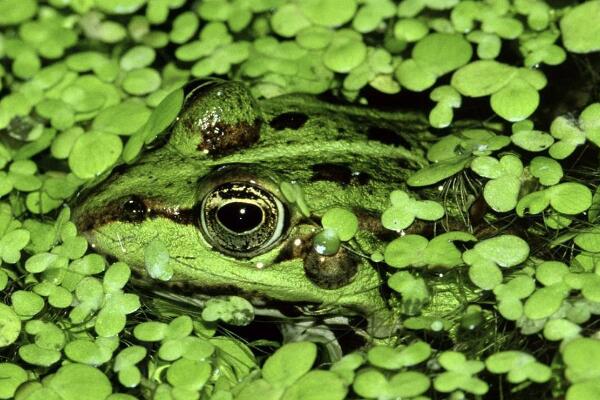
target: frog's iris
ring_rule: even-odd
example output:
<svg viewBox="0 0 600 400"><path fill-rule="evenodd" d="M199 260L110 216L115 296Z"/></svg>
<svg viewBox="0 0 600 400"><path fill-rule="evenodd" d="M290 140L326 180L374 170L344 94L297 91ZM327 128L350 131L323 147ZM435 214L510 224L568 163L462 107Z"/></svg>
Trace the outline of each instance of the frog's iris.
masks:
<svg viewBox="0 0 600 400"><path fill-rule="evenodd" d="M274 194L253 182L228 182L217 186L205 196L201 203L200 219L202 231L207 241L222 253L236 257L251 257L269 250L282 237L286 218L284 205Z"/></svg>

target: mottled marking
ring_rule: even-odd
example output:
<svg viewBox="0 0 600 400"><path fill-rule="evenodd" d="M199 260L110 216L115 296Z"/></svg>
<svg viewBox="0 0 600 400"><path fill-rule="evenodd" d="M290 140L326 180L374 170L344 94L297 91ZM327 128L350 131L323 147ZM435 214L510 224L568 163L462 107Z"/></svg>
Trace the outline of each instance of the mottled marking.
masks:
<svg viewBox="0 0 600 400"><path fill-rule="evenodd" d="M183 209L167 207L151 199L143 199L139 196L133 195L111 201L97 211L80 215L74 222L80 232L90 231L109 223L117 221L133 223L140 223L147 219L162 217L170 219L177 223L185 224L187 225L192 224L197 225L197 211L195 208L189 209ZM138 209L143 211L138 213L134 218L131 212L131 200L135 202Z"/></svg>
<svg viewBox="0 0 600 400"><path fill-rule="evenodd" d="M201 137L201 141L198 146L198 150L215 156L219 156L231 153L243 148L248 148L258 141L260 137L260 129L262 124L262 120L258 118L252 123L241 122L234 124L228 124L220 122L206 124L202 129L200 133Z"/></svg>
<svg viewBox="0 0 600 400"><path fill-rule="evenodd" d="M309 117L305 113L297 112L285 112L277 116L270 121L270 125L273 129L278 130L289 129L296 130L300 128L305 124Z"/></svg>
<svg viewBox="0 0 600 400"><path fill-rule="evenodd" d="M327 163L321 163L312 165L313 174L310 181L330 181L345 185L350 184L352 177L352 171L348 166L339 164Z"/></svg>
<svg viewBox="0 0 600 400"><path fill-rule="evenodd" d="M367 136L369 140L373 140L385 144L397 146L402 146L408 149L412 147L401 135L397 133L393 130L388 128L377 126L368 126L367 132Z"/></svg>

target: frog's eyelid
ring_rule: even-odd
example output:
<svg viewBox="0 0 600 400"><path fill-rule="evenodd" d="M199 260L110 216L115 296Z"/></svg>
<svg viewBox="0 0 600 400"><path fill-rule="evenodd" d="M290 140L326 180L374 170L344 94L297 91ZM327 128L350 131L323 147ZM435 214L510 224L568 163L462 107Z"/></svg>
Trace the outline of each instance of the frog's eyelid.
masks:
<svg viewBox="0 0 600 400"><path fill-rule="evenodd" d="M274 200L277 208L277 224L273 233L271 237L267 243L263 247L268 248L274 243L282 238L284 233L285 223L285 218L287 210L283 204L278 198L274 196Z"/></svg>

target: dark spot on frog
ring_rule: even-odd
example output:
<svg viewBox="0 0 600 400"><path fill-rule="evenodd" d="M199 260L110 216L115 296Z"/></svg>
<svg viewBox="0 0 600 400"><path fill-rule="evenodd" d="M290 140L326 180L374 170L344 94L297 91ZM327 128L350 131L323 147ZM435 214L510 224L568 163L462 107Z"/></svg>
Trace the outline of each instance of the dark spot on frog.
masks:
<svg viewBox="0 0 600 400"><path fill-rule="evenodd" d="M352 178L352 171L348 166L344 165L329 163L323 163L319 164L315 164L312 166L313 174L310 181L329 181L336 182L343 185L348 185Z"/></svg>
<svg viewBox="0 0 600 400"><path fill-rule="evenodd" d="M369 183L371 177L368 173L360 171L352 171L347 165L330 163L321 163L312 165L313 174L311 178L311 182L320 181L329 181L338 183L341 185L347 185L351 184L358 185L365 185Z"/></svg>
<svg viewBox="0 0 600 400"><path fill-rule="evenodd" d="M367 130L367 138L370 140L377 141L384 144L398 146L402 146L408 149L412 147L401 135L397 133L394 130L384 127L370 125Z"/></svg>
<svg viewBox="0 0 600 400"><path fill-rule="evenodd" d="M314 251L310 251L304 259L304 270L307 278L320 288L327 289L336 289L348 285L356 274L358 270L358 256L341 246L337 253L331 256L323 256Z"/></svg>
<svg viewBox="0 0 600 400"><path fill-rule="evenodd" d="M228 124L220 122L206 124L202 127L201 134L201 142L198 146L198 151L206 152L213 156L219 156L232 153L240 149L249 147L258 141L260 137L260 130L262 123L261 118L256 118L252 123L244 122L240 122L233 124Z"/></svg>
<svg viewBox="0 0 600 400"><path fill-rule="evenodd" d="M279 115L272 119L269 124L273 129L278 130L289 129L296 130L303 126L309 118L306 114L299 112L286 112Z"/></svg>
<svg viewBox="0 0 600 400"><path fill-rule="evenodd" d="M352 173L352 179L351 183L357 184L360 185L367 185L370 181L371 177L368 173L361 171L355 171L353 172Z"/></svg>

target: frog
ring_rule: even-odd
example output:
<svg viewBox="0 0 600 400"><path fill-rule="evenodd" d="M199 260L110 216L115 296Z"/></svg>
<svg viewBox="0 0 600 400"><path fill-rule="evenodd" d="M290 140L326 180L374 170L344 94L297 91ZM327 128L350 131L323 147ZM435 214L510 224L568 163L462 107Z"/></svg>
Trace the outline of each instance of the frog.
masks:
<svg viewBox="0 0 600 400"><path fill-rule="evenodd" d="M382 289L385 285L385 274L372 255L381 249L392 232L381 227L380 215L389 204L390 191L406 189L406 180L411 172L427 164L423 142L431 139L426 118L419 113L388 111L322 100L310 95L292 94L257 100L243 82L209 79L190 83L185 87L183 104L177 117L153 147L147 150L134 162L118 166L102 181L78 196L73 212L73 220L95 250L128 264L149 288L168 285L169 291L197 296L232 295L243 297L259 308L272 304L301 304L306 313L330 315L357 315L366 319L371 336L383 337L398 327L399 321ZM313 241L321 230L320 219L331 208L342 208L353 212L358 221L358 233L333 254L323 255ZM165 283L151 278L145 268L145 248L156 239L164 244L168 252L172 275ZM284 185L298 189L302 201L293 201L285 195Z"/></svg>

